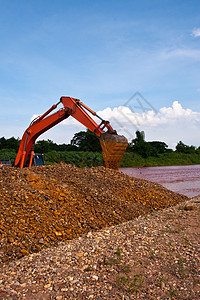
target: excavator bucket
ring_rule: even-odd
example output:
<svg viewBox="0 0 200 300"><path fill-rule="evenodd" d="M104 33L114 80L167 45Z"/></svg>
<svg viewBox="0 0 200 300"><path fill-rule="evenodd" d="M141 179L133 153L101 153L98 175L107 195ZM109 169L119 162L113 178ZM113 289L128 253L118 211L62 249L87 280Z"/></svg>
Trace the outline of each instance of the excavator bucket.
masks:
<svg viewBox="0 0 200 300"><path fill-rule="evenodd" d="M104 163L105 167L108 168L118 170L120 161L128 145L128 141L127 141L126 137L115 134L103 133L100 137L100 142L102 149L103 153Z"/></svg>

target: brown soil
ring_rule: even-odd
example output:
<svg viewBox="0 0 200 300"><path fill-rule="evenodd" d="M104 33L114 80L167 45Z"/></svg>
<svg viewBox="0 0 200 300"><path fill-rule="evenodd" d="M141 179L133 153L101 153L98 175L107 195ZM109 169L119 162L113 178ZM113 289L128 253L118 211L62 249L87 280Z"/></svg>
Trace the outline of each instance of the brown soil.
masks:
<svg viewBox="0 0 200 300"><path fill-rule="evenodd" d="M200 196L190 199L182 195L171 192L157 184L129 177L119 172L103 168L81 169L68 165L62 165L24 169L7 168L0 171L1 197L0 207L1 215L0 226L1 240L0 299L55 300L70 299L124 300L137 299L149 299L164 300L169 299L190 300L196 300L200 298L199 263L199 222Z"/></svg>
<svg viewBox="0 0 200 300"><path fill-rule="evenodd" d="M1 216L0 223L0 262L6 262L20 258L31 253L38 252L47 247L57 245L59 242L73 239L85 233L121 223L135 218L142 215L146 215L150 212L172 206L188 199L187 197L170 191L160 185L144 180L133 178L114 170L106 169L102 167L96 168L78 168L72 165L60 164L55 166L48 166L19 169L13 168L5 168L0 171L0 192L1 196L0 209Z"/></svg>

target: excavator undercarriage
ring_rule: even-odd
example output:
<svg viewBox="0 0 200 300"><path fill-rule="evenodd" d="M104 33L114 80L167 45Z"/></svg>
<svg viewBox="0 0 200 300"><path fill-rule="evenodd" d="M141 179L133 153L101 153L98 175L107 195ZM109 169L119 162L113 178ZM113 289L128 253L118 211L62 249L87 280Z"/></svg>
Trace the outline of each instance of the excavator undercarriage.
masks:
<svg viewBox="0 0 200 300"><path fill-rule="evenodd" d="M54 126L70 116L74 117L77 120L94 133L99 137L101 146L102 148L105 166L107 168L118 169L120 161L128 145L127 139L123 136L118 135L116 131L112 128L108 121L105 121L92 110L79 100L71 97L61 97L59 102L53 106L42 115L33 120L29 127L26 130L22 138L14 166L22 168L26 165L25 164L28 156L31 150L31 153L29 167L33 165L34 152L32 149L34 145L37 138L43 133ZM93 119L87 112L87 111L101 120L99 126ZM49 115L54 109L56 109L59 103L63 103L63 108L54 113Z"/></svg>

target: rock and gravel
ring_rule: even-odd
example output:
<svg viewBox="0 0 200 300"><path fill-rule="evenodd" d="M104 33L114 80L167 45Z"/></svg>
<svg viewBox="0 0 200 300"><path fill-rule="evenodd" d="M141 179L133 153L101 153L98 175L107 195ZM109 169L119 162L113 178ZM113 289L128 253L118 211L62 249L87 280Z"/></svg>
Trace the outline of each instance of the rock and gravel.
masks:
<svg viewBox="0 0 200 300"><path fill-rule="evenodd" d="M1 270L0 275L0 299L133 299L199 299L200 294L199 281L199 209L200 197L189 199L185 196L172 192L155 183L130 177L119 172L101 167L97 168L77 168L71 165L60 164L55 166L36 167L29 169L4 168L0 173L1 194L0 247Z"/></svg>

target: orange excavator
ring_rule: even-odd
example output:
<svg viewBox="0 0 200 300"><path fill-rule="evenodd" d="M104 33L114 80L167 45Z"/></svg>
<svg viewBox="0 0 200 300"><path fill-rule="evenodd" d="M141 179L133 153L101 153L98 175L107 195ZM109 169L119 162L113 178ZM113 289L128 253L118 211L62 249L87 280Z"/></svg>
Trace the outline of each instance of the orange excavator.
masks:
<svg viewBox="0 0 200 300"><path fill-rule="evenodd" d="M31 153L28 167L34 166L34 153L33 149L36 139L42 134L46 131L70 116L74 117L77 120L81 123L91 131L95 133L99 138L103 153L105 167L114 169L118 169L120 161L127 147L128 143L127 139L123 136L118 135L116 131L112 128L108 121L105 121L92 110L79 100L71 97L61 97L59 102L55 104L48 110L42 115L33 120L30 125L26 130L22 138L14 165L17 167L23 168L31 150ZM100 124L98 125L87 112L87 111L101 120ZM63 107L54 113L50 114L62 102Z"/></svg>

